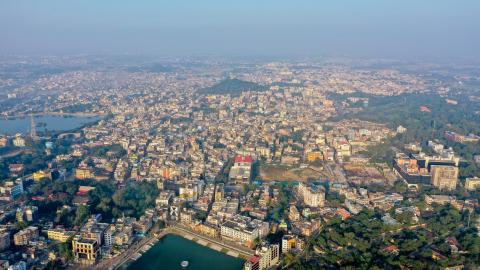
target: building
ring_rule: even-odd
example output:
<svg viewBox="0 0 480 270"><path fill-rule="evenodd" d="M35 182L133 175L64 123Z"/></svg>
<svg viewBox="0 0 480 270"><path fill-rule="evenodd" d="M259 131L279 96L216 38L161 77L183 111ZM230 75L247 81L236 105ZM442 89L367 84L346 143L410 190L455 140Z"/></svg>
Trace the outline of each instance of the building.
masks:
<svg viewBox="0 0 480 270"><path fill-rule="evenodd" d="M269 224L260 220L247 217L239 215L235 215L235 216L226 221L221 225L221 229L220 233L222 238L232 241L239 242L244 245L249 246L253 246L254 241L258 238L262 238L266 236L269 232Z"/></svg>
<svg viewBox="0 0 480 270"><path fill-rule="evenodd" d="M30 241L35 240L39 237L39 231L37 227L30 226L14 234L14 244L17 246L21 246L28 245Z"/></svg>
<svg viewBox="0 0 480 270"><path fill-rule="evenodd" d="M27 270L27 265L25 261L19 261L14 264L9 266L8 269L9 270Z"/></svg>
<svg viewBox="0 0 480 270"><path fill-rule="evenodd" d="M219 237L219 231L217 226L211 225L207 223L203 224L200 224L196 225L194 229L199 232L208 236L215 238Z"/></svg>
<svg viewBox="0 0 480 270"><path fill-rule="evenodd" d="M260 258L259 262L259 266L258 268L259 270L263 270L268 269L278 264L280 255L280 248L278 244L273 244L271 245L263 246L257 249L256 251L256 255Z"/></svg>
<svg viewBox="0 0 480 270"><path fill-rule="evenodd" d="M244 266L244 270L259 270L260 264L260 257L256 255L253 256L245 262Z"/></svg>
<svg viewBox="0 0 480 270"><path fill-rule="evenodd" d="M465 188L468 190L472 191L480 188L480 178L478 177L474 177L476 178L466 178L465 184Z"/></svg>
<svg viewBox="0 0 480 270"><path fill-rule="evenodd" d="M0 137L0 148L2 147L6 147L8 143L8 139L4 137Z"/></svg>
<svg viewBox="0 0 480 270"><path fill-rule="evenodd" d="M23 188L23 181L20 179L18 179L14 181L6 181L2 187L0 187L0 192L2 195L2 200L12 200L19 196L23 193L24 189Z"/></svg>
<svg viewBox="0 0 480 270"><path fill-rule="evenodd" d="M291 205L289 209L289 216L288 216L290 221L296 221L300 220L300 214L298 210L295 205Z"/></svg>
<svg viewBox="0 0 480 270"><path fill-rule="evenodd" d="M72 231L67 231L64 229L51 229L47 231L47 235L48 239L64 243L68 241L68 239L74 235L74 232Z"/></svg>
<svg viewBox="0 0 480 270"><path fill-rule="evenodd" d="M298 193L304 204L311 207L320 207L324 205L325 199L325 190L320 186L313 186L315 185L308 186L303 183L300 183L298 187Z"/></svg>
<svg viewBox="0 0 480 270"><path fill-rule="evenodd" d="M214 198L216 202L223 200L224 196L224 184L222 183L220 183L216 185L215 190L215 194Z"/></svg>
<svg viewBox="0 0 480 270"><path fill-rule="evenodd" d="M437 165L433 165L431 168L431 181L432 185L440 189L454 190L456 187L458 179L458 175L459 171L458 167L451 166Z"/></svg>
<svg viewBox="0 0 480 270"><path fill-rule="evenodd" d="M1 252L8 249L9 248L11 244L10 238L10 234L7 229L2 229L0 232L0 252Z"/></svg>
<svg viewBox="0 0 480 270"><path fill-rule="evenodd" d="M25 207L17 208L16 214L16 218L18 222L33 222L37 220L38 216L38 207L36 206L29 206Z"/></svg>
<svg viewBox="0 0 480 270"><path fill-rule="evenodd" d="M84 180L94 178L94 174L93 173L90 169L91 168L85 167L80 167L75 170L75 178L80 180Z"/></svg>
<svg viewBox="0 0 480 270"><path fill-rule="evenodd" d="M282 238L282 244L281 249L282 253L287 253L293 250L302 250L304 247L304 242L297 237L298 236L290 235L284 235Z"/></svg>
<svg viewBox="0 0 480 270"><path fill-rule="evenodd" d="M40 181L46 179L52 179L52 175L50 171L46 170L40 170L38 171L33 173L33 177L34 181Z"/></svg>
<svg viewBox="0 0 480 270"><path fill-rule="evenodd" d="M25 139L18 135L13 139L13 142L14 146L19 147L24 147L26 146L26 142Z"/></svg>
<svg viewBox="0 0 480 270"><path fill-rule="evenodd" d="M75 262L82 264L92 265L96 263L99 257L100 251L100 246L96 239L87 239L80 236L75 236L72 242L72 246Z"/></svg>
<svg viewBox="0 0 480 270"><path fill-rule="evenodd" d="M317 160L322 160L323 158L323 153L320 151L310 151L312 152L308 152L306 156L306 160L309 162L313 162Z"/></svg>
<svg viewBox="0 0 480 270"><path fill-rule="evenodd" d="M103 244L104 234L110 224L106 223L100 223L99 220L101 219L101 215L92 215L87 222L81 229L79 235L83 239L89 239L96 240L96 241L98 245L102 245Z"/></svg>
<svg viewBox="0 0 480 270"><path fill-rule="evenodd" d="M247 184L250 182L252 163L253 165L253 160L251 156L237 155L234 159L234 164L231 168L229 174L229 179L235 184Z"/></svg>
<svg viewBox="0 0 480 270"><path fill-rule="evenodd" d="M425 195L425 197L424 199L427 204L437 203L438 204L448 204L448 203L452 204L456 201L455 197L451 196L443 195Z"/></svg>
<svg viewBox="0 0 480 270"><path fill-rule="evenodd" d="M114 245L119 246L128 245L132 243L133 228L132 223L134 222L134 218L125 218L117 221L116 223L109 226L104 235L104 246L110 247Z"/></svg>

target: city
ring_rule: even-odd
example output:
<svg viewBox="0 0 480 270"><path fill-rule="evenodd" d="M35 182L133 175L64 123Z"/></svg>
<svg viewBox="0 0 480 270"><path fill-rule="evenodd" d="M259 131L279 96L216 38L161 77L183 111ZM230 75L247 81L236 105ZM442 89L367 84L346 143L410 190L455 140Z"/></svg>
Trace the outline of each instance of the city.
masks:
<svg viewBox="0 0 480 270"><path fill-rule="evenodd" d="M0 269L242 269L249 270L284 269L478 269L480 260L480 70L477 64L353 57L242 58L217 56L147 56L132 54L0 55Z"/></svg>

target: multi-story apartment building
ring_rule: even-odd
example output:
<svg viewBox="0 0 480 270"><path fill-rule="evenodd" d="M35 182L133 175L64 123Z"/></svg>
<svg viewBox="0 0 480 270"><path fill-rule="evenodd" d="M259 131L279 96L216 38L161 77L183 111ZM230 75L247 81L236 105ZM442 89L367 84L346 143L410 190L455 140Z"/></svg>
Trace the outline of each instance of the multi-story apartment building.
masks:
<svg viewBox="0 0 480 270"><path fill-rule="evenodd" d="M0 252L5 250L9 248L11 243L10 238L10 234L7 229L3 229L1 230L0 231Z"/></svg>
<svg viewBox="0 0 480 270"><path fill-rule="evenodd" d="M221 226L221 234L222 238L233 241L240 242L247 246L252 246L254 241L258 238L262 238L268 234L269 230L269 224L260 220L254 219L239 215L237 215L224 222Z"/></svg>
<svg viewBox="0 0 480 270"><path fill-rule="evenodd" d="M298 193L304 204L311 207L320 207L324 205L325 197L325 191L322 187L318 186L308 186L303 183L300 183L298 187Z"/></svg>
<svg viewBox="0 0 480 270"><path fill-rule="evenodd" d="M39 231L37 227L30 226L14 234L14 243L17 247L18 246L28 245L30 241L37 239L39 235Z"/></svg>
<svg viewBox="0 0 480 270"><path fill-rule="evenodd" d="M431 181L432 185L440 189L454 190L456 187L458 179L458 175L459 171L458 167L450 166L439 165L435 165L431 167L431 176L432 174Z"/></svg>
<svg viewBox="0 0 480 270"><path fill-rule="evenodd" d="M99 257L100 251L100 246L96 239L87 239L80 236L76 236L72 241L72 245L75 262L83 264L91 265L96 263Z"/></svg>
<svg viewBox="0 0 480 270"><path fill-rule="evenodd" d="M68 239L74 235L74 232L72 231L67 231L64 229L51 229L47 231L47 235L48 239L64 243L68 241Z"/></svg>

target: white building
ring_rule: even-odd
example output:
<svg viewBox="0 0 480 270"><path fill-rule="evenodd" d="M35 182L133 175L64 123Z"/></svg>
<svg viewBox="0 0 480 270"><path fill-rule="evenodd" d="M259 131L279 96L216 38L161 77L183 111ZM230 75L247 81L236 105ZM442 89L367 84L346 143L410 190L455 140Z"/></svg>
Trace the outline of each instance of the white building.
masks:
<svg viewBox="0 0 480 270"><path fill-rule="evenodd" d="M300 183L298 187L298 193L300 197L303 201L305 205L312 207L321 207L324 205L325 199L325 191L323 187L315 186L306 186L305 184L301 183Z"/></svg>
<svg viewBox="0 0 480 270"><path fill-rule="evenodd" d="M260 239L266 236L269 232L269 223L256 219L251 219L251 218L239 215L235 215L235 216L228 220L224 222L221 226L221 234L222 238L233 241L240 241L243 245L251 246L255 240L255 239L259 238Z"/></svg>
<svg viewBox="0 0 480 270"><path fill-rule="evenodd" d="M260 257L259 266L259 270L269 269L271 267L278 264L280 255L280 248L278 244L273 244L275 245L261 246L263 247L257 249L256 254Z"/></svg>

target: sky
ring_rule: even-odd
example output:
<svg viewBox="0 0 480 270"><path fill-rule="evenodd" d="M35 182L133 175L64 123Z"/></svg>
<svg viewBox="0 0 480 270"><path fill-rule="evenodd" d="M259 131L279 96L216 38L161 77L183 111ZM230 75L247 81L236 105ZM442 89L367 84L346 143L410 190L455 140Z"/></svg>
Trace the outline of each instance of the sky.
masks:
<svg viewBox="0 0 480 270"><path fill-rule="evenodd" d="M476 0L303 0L284 1L280 0L242 0L238 1L220 0L130 0L0 0L0 54L120 54L193 55L204 54L253 56L258 55L340 56L408 58L480 58L480 1Z"/></svg>

